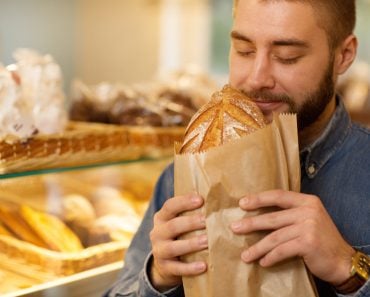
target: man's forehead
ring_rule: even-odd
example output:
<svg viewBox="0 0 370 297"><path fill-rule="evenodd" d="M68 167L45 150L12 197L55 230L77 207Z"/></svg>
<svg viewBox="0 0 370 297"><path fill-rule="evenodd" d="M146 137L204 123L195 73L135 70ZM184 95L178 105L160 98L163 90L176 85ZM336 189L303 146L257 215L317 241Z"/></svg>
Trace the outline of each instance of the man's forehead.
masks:
<svg viewBox="0 0 370 297"><path fill-rule="evenodd" d="M313 34L320 34L317 32L322 30L317 21L314 11L310 5L306 5L296 1L294 3L283 0L270 0L263 2L260 0L239 0L238 11L234 19L233 26L233 30L250 38L256 38L260 36L268 37L269 36L273 39L301 39L305 39Z"/></svg>

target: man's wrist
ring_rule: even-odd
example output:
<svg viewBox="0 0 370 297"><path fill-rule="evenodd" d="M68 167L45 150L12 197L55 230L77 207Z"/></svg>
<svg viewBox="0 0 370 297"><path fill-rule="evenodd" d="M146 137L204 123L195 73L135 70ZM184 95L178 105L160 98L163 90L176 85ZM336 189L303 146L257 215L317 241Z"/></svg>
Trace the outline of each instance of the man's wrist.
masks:
<svg viewBox="0 0 370 297"><path fill-rule="evenodd" d="M369 280L370 270L370 257L363 253L359 251L355 251L354 255L352 256L351 263L351 267L349 271L349 277L341 283L336 285L335 286L336 291L341 294L349 294L353 293L357 291Z"/></svg>
<svg viewBox="0 0 370 297"><path fill-rule="evenodd" d="M336 287L337 286L343 283L348 279L349 279L351 275L352 259L352 258L356 251L351 247L351 251L349 249L348 256L344 257L341 263L338 263L338 265L333 273L333 276L335 276L335 279L334 279L330 282L332 286Z"/></svg>
<svg viewBox="0 0 370 297"><path fill-rule="evenodd" d="M154 263L154 259L152 255L148 261L147 268L147 272L148 278L151 284L154 289L161 293L166 292L172 289L178 285L169 285L165 284L165 282L163 278L160 274L155 267Z"/></svg>

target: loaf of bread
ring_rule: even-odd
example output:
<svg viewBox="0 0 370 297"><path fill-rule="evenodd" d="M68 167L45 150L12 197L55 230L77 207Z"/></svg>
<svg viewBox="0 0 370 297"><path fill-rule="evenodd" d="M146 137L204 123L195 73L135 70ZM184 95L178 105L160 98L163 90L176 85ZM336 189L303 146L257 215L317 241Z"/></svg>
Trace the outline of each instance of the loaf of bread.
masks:
<svg viewBox="0 0 370 297"><path fill-rule="evenodd" d="M33 209L25 205L21 205L20 210L20 215L22 218L48 246L52 250L63 252L76 252L81 251L83 247L79 239L58 217L39 211Z"/></svg>
<svg viewBox="0 0 370 297"><path fill-rule="evenodd" d="M40 247L61 252L74 252L81 251L83 247L79 239L68 226L63 223L59 218L53 215L36 210L28 206L11 203L0 203L0 223L6 228L0 233L4 233L4 230L9 230L11 235L18 239L28 242Z"/></svg>
<svg viewBox="0 0 370 297"><path fill-rule="evenodd" d="M233 139L237 139L265 126L264 116L256 104L240 91L234 88L229 85L225 85L222 90L213 94L211 100L199 109L199 110L192 118L186 130L182 147L180 149L179 153L195 153L204 151L209 148L221 145Z"/></svg>
<svg viewBox="0 0 370 297"><path fill-rule="evenodd" d="M19 213L19 208L14 205L3 205L3 203L0 207L0 220L3 225L14 234L16 238L29 242L40 247L47 248L49 247L43 240L22 218Z"/></svg>

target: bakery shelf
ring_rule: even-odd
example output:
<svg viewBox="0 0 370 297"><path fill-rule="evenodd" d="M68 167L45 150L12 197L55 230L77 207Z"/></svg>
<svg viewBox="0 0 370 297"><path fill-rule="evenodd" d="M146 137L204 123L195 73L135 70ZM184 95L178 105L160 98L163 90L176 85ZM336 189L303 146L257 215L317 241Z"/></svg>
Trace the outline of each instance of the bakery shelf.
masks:
<svg viewBox="0 0 370 297"><path fill-rule="evenodd" d="M4 297L18 297L22 296L33 297L45 297L49 296L58 297L66 297L64 296L73 297L100 297L110 286L117 278L120 270L122 269L123 261L120 261L72 275L38 285L25 289L19 290L15 292L2 295Z"/></svg>
<svg viewBox="0 0 370 297"><path fill-rule="evenodd" d="M125 126L95 123L70 122L63 133L48 135L36 135L28 139L23 140L12 137L8 137L0 141L0 174L23 173L38 170L60 169L114 162L125 160L128 161L138 160L144 158L159 158L173 155L174 142L181 142L185 128L183 127L160 127L138 126Z"/></svg>
<svg viewBox="0 0 370 297"><path fill-rule="evenodd" d="M62 250L58 251L34 245L21 238L14 238L0 233L0 290L0 296L64 296L89 297L100 296L111 284L117 277L118 272L122 267L124 254L131 239L134 231L132 226L138 226L148 204L155 182L164 168L172 161L172 157L163 157L157 158L146 157L135 160L125 160L53 169L39 169L25 172L7 173L0 176L0 210L16 204L16 218L21 214L20 221L30 224L31 228L38 225L26 220L19 210L25 206L41 213L56 216L70 227L78 235L84 248L76 252L68 253ZM81 196L91 203L96 215L88 228L82 230L75 223L70 221L70 217L62 206L66 200L74 195ZM134 223L127 230L127 223L123 223L123 229L116 229L112 232L100 229L103 225L94 223L103 222L105 227L113 221L101 221L102 218L123 215L129 223L132 218L132 211L136 213ZM6 221L0 215L0 223L12 231ZM72 212L80 217L82 212L79 206ZM128 230L130 235L126 236ZM84 208L84 217L86 213Z"/></svg>
<svg viewBox="0 0 370 297"><path fill-rule="evenodd" d="M43 168L26 171L14 172L4 173L0 174L0 183L2 179L6 179L20 177L46 174L53 173L69 172L74 171L93 169L95 168L113 166L121 165L142 163L149 162L155 162L162 161L171 160L171 157L165 155L160 157L144 157L136 159L129 160L125 159L112 162L99 162L93 163L86 165L70 166L54 168L46 169Z"/></svg>

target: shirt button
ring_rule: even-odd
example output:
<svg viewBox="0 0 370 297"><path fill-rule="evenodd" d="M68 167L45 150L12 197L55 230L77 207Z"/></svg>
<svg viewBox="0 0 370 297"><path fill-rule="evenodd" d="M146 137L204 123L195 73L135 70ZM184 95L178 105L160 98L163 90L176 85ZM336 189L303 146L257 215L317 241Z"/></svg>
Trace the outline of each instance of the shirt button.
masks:
<svg viewBox="0 0 370 297"><path fill-rule="evenodd" d="M308 173L312 175L313 174L316 172L316 168L315 164L310 164L310 166L308 168Z"/></svg>

